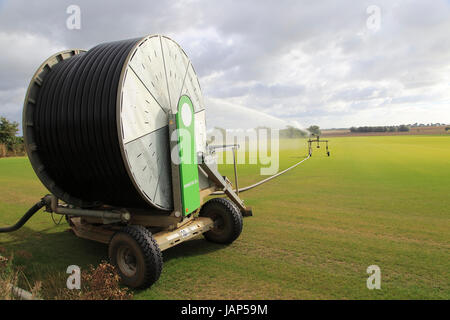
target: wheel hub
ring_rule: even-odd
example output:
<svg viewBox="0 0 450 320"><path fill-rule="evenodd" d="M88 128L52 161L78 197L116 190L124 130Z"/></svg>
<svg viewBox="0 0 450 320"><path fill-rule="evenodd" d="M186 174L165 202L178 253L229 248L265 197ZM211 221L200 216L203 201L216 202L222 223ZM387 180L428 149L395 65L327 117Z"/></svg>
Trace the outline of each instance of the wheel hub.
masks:
<svg viewBox="0 0 450 320"><path fill-rule="evenodd" d="M136 272L136 257L130 248L129 248L125 246L121 246L117 252L117 262L118 266L123 274L129 277L133 276Z"/></svg>

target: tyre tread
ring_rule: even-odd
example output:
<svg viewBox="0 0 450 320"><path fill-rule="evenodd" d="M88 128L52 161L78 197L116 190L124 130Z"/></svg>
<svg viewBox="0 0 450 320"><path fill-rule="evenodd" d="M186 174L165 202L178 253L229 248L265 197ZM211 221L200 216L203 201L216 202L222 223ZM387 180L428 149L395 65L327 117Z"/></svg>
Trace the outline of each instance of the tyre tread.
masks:
<svg viewBox="0 0 450 320"><path fill-rule="evenodd" d="M227 214L232 218L232 231L225 240L220 242L216 241L209 236L207 231L204 236L208 241L221 243L226 244L230 244L239 237L242 232L243 226L243 218L241 213L238 207L234 203L229 200L225 198L213 198L205 203L202 207L200 211L199 216L208 216L208 211L215 207L220 206L225 209Z"/></svg>
<svg viewBox="0 0 450 320"><path fill-rule="evenodd" d="M128 235L137 242L142 251L145 261L145 266L146 264L144 279L135 289L141 289L150 287L154 283L158 280L161 274L163 265L163 259L161 251L156 241L149 230L142 226L138 225L130 225L123 228L119 231L115 233L113 237L119 233L124 233Z"/></svg>

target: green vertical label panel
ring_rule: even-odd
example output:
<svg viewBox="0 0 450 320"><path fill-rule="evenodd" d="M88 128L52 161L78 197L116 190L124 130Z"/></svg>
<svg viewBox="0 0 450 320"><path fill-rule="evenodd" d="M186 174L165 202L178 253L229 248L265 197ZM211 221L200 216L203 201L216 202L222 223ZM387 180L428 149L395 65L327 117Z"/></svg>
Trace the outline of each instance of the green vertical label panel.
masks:
<svg viewBox="0 0 450 320"><path fill-rule="evenodd" d="M178 143L180 155L180 163L179 167L180 173L181 194L183 211L183 215L188 215L200 207L200 193L197 160L195 136L195 128L194 109L191 101L188 96L182 95L178 103L178 110L176 116L176 123L178 131Z"/></svg>

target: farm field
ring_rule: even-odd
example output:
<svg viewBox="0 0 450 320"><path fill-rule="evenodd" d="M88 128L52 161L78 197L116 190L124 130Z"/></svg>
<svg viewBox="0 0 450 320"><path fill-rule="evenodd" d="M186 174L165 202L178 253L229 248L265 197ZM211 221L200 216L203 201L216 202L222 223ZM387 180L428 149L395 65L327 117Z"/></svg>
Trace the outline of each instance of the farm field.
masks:
<svg viewBox="0 0 450 320"><path fill-rule="evenodd" d="M406 135L402 136L382 136L330 138L331 157L326 157L324 149L314 149L313 157L296 168L268 183L242 194L246 204L253 208L254 216L244 220L244 229L241 237L228 247L209 243L201 238L180 245L164 252L164 268L160 280L150 289L135 292L135 299L450 299L450 136L434 136ZM21 229L14 233L0 235L0 255L14 254L14 263L22 268L29 281L61 277L61 286L65 286L65 271L68 265L76 264L83 268L107 259L107 246L77 238L69 232L67 223L55 227L48 213L38 213ZM0 159L0 226L10 225L16 222L46 191L34 173L26 157ZM306 157L306 140L282 140L280 146L280 171ZM257 165L240 165L238 169L240 187L262 180ZM366 289L367 269L371 264L381 267L381 290ZM221 165L221 172L233 179L233 165Z"/></svg>

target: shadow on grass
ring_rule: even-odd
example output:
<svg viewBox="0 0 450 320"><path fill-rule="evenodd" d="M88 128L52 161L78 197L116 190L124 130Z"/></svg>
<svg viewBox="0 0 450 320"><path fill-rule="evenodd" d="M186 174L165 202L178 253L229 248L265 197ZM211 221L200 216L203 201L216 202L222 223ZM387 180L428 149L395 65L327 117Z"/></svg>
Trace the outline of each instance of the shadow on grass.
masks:
<svg viewBox="0 0 450 320"><path fill-rule="evenodd" d="M103 260L107 260L107 246L102 244L76 237L69 229L68 225L64 226L54 227L43 230L36 231L25 226L16 232L8 233L6 240L0 235L0 247L2 250L1 254L7 257L13 257L13 265L21 270L28 280L33 281L50 278L53 273L65 273L69 265L77 265L81 268L86 268L89 264L97 265ZM54 230L58 227L58 231Z"/></svg>
<svg viewBox="0 0 450 320"><path fill-rule="evenodd" d="M181 258L201 256L227 248L227 245L222 245L209 242L204 239L203 236L199 236L199 237L182 243L176 246L163 251L163 258L164 264L168 264L172 259L173 262L181 267L185 266L183 260L177 261L177 259ZM153 286L157 285L159 288L164 287L164 283L157 283L163 281L168 281L170 277L165 273L163 265L163 272L158 282L149 288L138 290L132 290L135 295L137 295L137 299L174 299L174 296L167 296L158 289ZM185 273L176 272L170 276L180 280L185 279ZM178 281L173 279L172 279L172 281Z"/></svg>
<svg viewBox="0 0 450 320"><path fill-rule="evenodd" d="M44 230L36 231L25 226L13 233L8 233L8 238L4 239L0 235L0 254L7 257L13 256L13 265L21 270L30 283L56 277L61 279L61 287L65 287L65 273L69 265L78 265L82 270L90 265L97 265L102 261L108 261L107 251L108 247L107 245L79 238L73 234L68 225L56 227L52 227ZM204 255L219 250L225 249L228 246L211 243L207 241L202 237L184 242L163 252L163 258L164 262L183 257Z"/></svg>
<svg viewBox="0 0 450 320"><path fill-rule="evenodd" d="M163 258L165 262L175 259L182 256L186 257L189 256L195 256L204 255L216 251L224 249L228 246L227 245L223 245L212 243L207 241L202 237L198 238L184 242L174 247L168 249L163 252Z"/></svg>

